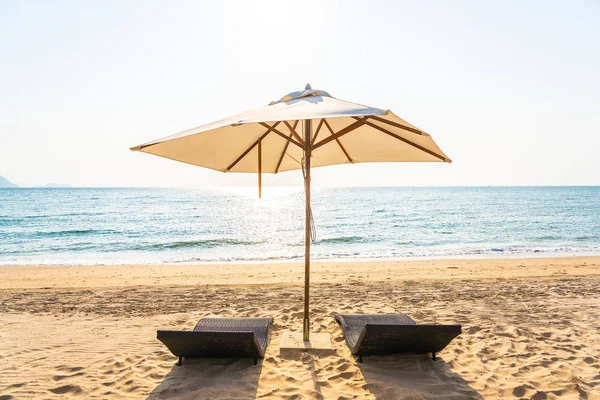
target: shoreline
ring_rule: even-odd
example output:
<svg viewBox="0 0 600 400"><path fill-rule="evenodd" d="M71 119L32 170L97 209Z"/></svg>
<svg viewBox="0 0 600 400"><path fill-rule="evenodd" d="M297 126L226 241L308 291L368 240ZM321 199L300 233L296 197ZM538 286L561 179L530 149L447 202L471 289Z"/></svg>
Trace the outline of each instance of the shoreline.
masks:
<svg viewBox="0 0 600 400"><path fill-rule="evenodd" d="M485 260L508 259L536 259L586 257L600 257L600 251L557 252L533 251L535 252L515 253L507 253L501 252L453 255L427 256L385 257L354 257L330 258L311 258L311 263L367 263L417 261L460 260ZM21 263L9 262L4 263L0 261L0 268L4 267L33 266L64 267L71 266L114 266L157 265L177 266L182 265L240 265L273 264L286 264L303 263L303 255L295 258L281 259L282 258L241 260L205 261L195 261L191 262L187 261L176 262L166 261L148 262L96 263L55 263L25 262ZM79 255L75 255L71 258L76 259Z"/></svg>
<svg viewBox="0 0 600 400"><path fill-rule="evenodd" d="M0 266L0 290L45 288L67 288L182 285L218 285L301 284L304 280L304 264L300 262L284 263L222 264L133 264L111 265L24 265ZM361 261L327 262L315 261L311 262L311 279L312 283L337 282L362 282L424 280L444 280L479 279L550 277L559 275L572 276L595 275L600 274L600 256L569 256L571 257L536 258L450 259L386 261Z"/></svg>

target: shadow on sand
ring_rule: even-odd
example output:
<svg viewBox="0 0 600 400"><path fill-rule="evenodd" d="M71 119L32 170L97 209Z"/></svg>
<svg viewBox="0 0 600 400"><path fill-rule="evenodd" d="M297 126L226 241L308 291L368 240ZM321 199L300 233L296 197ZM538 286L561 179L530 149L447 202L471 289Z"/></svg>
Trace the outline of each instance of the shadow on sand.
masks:
<svg viewBox="0 0 600 400"><path fill-rule="evenodd" d="M310 378L314 392L313 391L314 396L309 397L312 399L319 400L326 400L322 392L323 388L322 380L319 378L319 374L315 365L315 358L322 358L332 356L337 356L337 349L310 350L310 352L305 352L299 349L280 349L280 353L279 356L284 360L300 360L304 365L310 377Z"/></svg>
<svg viewBox="0 0 600 400"><path fill-rule="evenodd" d="M364 356L364 362L357 365L366 383L362 388L378 399L484 399L481 395L474 389L458 374L452 371L450 367L440 356L436 362L423 355L413 356ZM160 384L149 394L148 399L256 399L258 395L258 385L263 367L263 360L259 361L258 365L253 365L253 359L185 359L182 367L174 365ZM329 386L327 379L323 380L323 371L316 367L315 358L331 356L331 351L317 354L304 355L294 352L284 353L282 359L302 361L308 373L303 373L303 379L310 378L312 389L310 399L323 400L330 398L327 394ZM274 394L273 398L282 393Z"/></svg>
<svg viewBox="0 0 600 400"><path fill-rule="evenodd" d="M440 357L435 361L424 355L405 355L403 356L364 356L363 363L357 364L367 384L367 389L378 399L397 399L401 398L436 399L483 399L483 396L474 389L458 374L452 371L449 365Z"/></svg>
<svg viewBox="0 0 600 400"><path fill-rule="evenodd" d="M257 365L253 364L254 360L250 358L227 358L223 359L214 358L184 359L183 366L174 365L159 385L149 395L146 399L256 399L258 384L262 368L262 360L259 360Z"/></svg>

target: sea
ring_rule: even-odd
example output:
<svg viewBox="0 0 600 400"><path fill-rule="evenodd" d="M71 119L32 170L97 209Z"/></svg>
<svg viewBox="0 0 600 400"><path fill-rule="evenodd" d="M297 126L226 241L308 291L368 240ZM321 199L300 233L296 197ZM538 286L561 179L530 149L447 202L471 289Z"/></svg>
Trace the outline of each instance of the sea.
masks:
<svg viewBox="0 0 600 400"><path fill-rule="evenodd" d="M0 189L0 265L90 265L176 263L242 263L299 261L304 258L305 215L303 187L266 187L258 200L256 188L178 189L162 188L38 188ZM314 188L311 197L316 239L311 246L311 259L316 260L386 260L432 258L600 255L600 187L362 187L358 188Z"/></svg>

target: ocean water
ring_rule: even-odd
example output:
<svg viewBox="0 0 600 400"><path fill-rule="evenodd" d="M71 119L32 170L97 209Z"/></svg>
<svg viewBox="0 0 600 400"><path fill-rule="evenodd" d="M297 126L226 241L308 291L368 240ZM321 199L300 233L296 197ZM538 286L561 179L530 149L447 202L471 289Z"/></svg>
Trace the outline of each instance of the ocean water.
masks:
<svg viewBox="0 0 600 400"><path fill-rule="evenodd" d="M0 264L96 264L249 262L302 260L304 253L304 194L302 188L265 188L263 199L256 199L256 188L192 189L53 189L0 189ZM312 260L353 259L391 259L428 257L592 254L600 252L600 187L398 187L394 188L334 188L313 190L312 203L317 239L312 246Z"/></svg>

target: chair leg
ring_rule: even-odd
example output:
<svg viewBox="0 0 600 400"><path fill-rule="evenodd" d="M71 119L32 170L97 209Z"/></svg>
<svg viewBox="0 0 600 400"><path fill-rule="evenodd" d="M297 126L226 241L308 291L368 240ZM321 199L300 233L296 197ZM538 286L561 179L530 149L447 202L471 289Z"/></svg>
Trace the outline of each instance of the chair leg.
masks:
<svg viewBox="0 0 600 400"><path fill-rule="evenodd" d="M437 360L436 353L434 352L432 352L432 360L435 361Z"/></svg>
<svg viewBox="0 0 600 400"><path fill-rule="evenodd" d="M256 358L254 358L254 365L257 365L258 361L258 359Z"/></svg>
<svg viewBox="0 0 600 400"><path fill-rule="evenodd" d="M358 357L358 361L359 363L363 363L363 356L359 354Z"/></svg>
<svg viewBox="0 0 600 400"><path fill-rule="evenodd" d="M182 361L183 357L181 356L179 356L178 362L176 364L177 366L181 366L182 365Z"/></svg>

